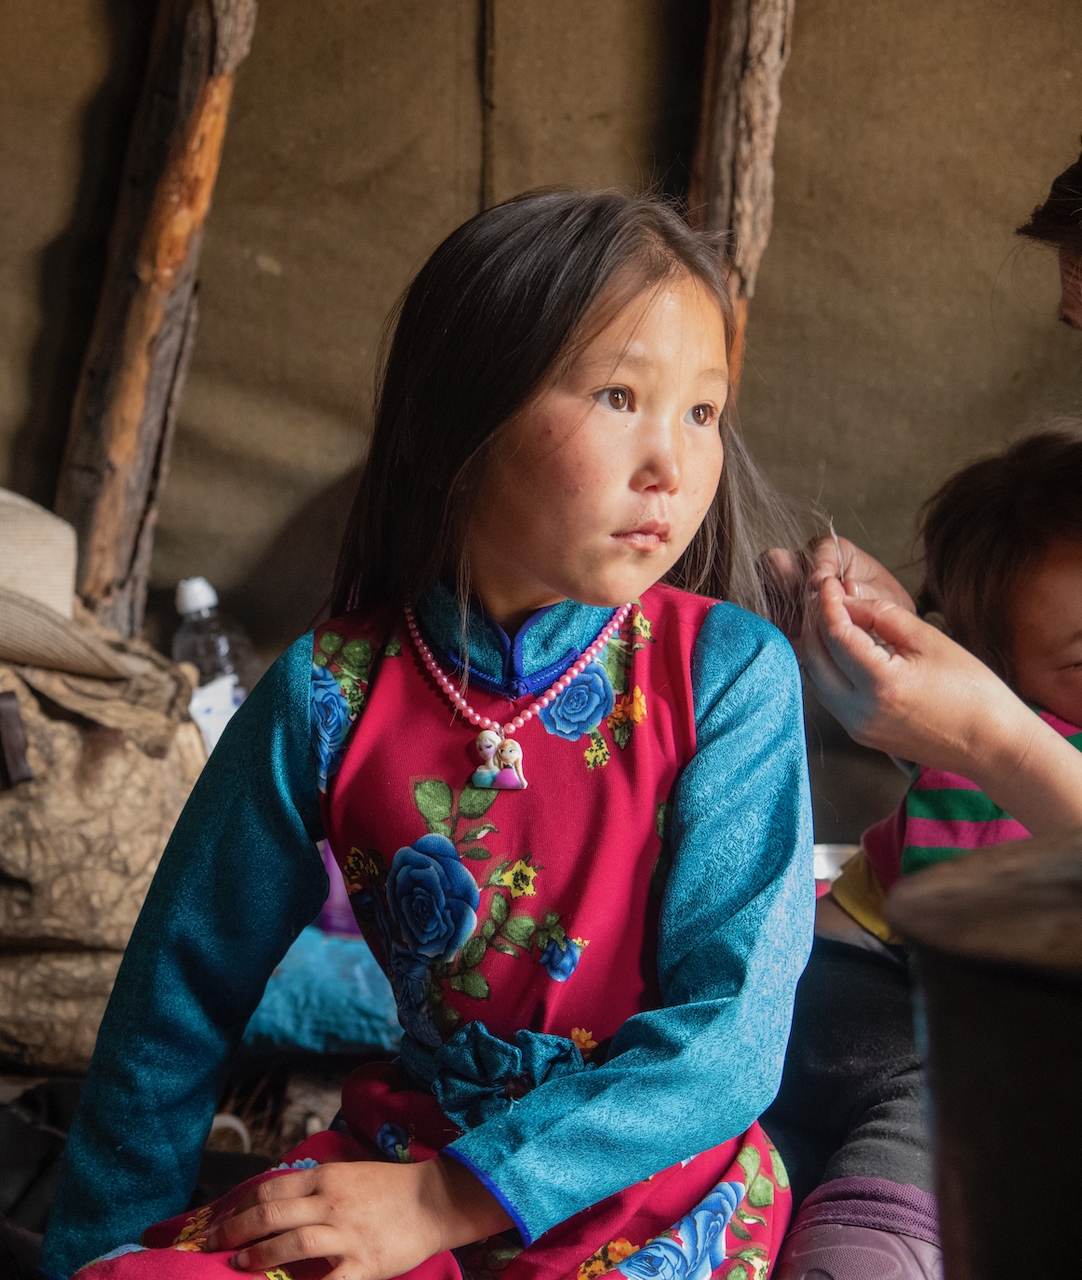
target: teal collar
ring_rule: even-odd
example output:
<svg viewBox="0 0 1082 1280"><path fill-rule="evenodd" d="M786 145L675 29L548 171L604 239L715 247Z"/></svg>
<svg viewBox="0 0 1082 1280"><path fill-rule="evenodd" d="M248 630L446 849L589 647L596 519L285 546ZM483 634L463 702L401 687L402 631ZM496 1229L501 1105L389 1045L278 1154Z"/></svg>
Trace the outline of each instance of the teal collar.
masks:
<svg viewBox="0 0 1082 1280"><path fill-rule="evenodd" d="M613 616L614 610L566 600L539 610L529 617L512 637L478 605L471 605L467 616L468 682L490 692L514 698L542 692L581 656ZM456 595L442 582L427 590L415 610L422 633L444 669L462 674L462 631L460 607Z"/></svg>

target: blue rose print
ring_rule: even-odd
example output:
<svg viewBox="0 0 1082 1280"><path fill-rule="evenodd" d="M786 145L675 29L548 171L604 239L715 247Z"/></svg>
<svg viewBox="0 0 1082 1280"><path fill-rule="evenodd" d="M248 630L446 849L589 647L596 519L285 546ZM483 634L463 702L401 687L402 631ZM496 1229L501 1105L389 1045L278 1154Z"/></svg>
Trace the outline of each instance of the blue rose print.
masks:
<svg viewBox="0 0 1082 1280"><path fill-rule="evenodd" d="M320 792L325 792L329 780L340 767L345 743L351 724L348 704L335 677L328 669L313 664L310 709L312 730L317 758L317 779Z"/></svg>
<svg viewBox="0 0 1082 1280"><path fill-rule="evenodd" d="M745 1192L744 1184L737 1182L721 1182L695 1208L672 1228L620 1262L615 1269L630 1280L708 1280L725 1259L725 1230Z"/></svg>
<svg viewBox="0 0 1082 1280"><path fill-rule="evenodd" d="M391 982L397 1006L399 1022L405 1031L422 1045L432 1049L438 1048L442 1042L429 1014L428 999L429 974L427 962L412 956L403 948L394 945L389 956Z"/></svg>
<svg viewBox="0 0 1082 1280"><path fill-rule="evenodd" d="M574 973L581 955L580 947L570 939L566 939L563 949L555 938L549 941L539 961L554 981L564 982Z"/></svg>
<svg viewBox="0 0 1082 1280"><path fill-rule="evenodd" d="M477 884L463 864L452 842L445 836L430 834L397 851L393 859L386 883L388 909L411 955L429 960L450 960L474 931L480 896Z"/></svg>
<svg viewBox="0 0 1082 1280"><path fill-rule="evenodd" d="M388 1160L398 1163L411 1163L409 1152L409 1137L405 1130L400 1126L387 1122L379 1129L376 1135L376 1142L380 1150Z"/></svg>
<svg viewBox="0 0 1082 1280"><path fill-rule="evenodd" d="M591 662L549 705L540 711L539 718L549 733L569 741L576 741L583 735L591 733L613 711L615 696L605 668L599 662Z"/></svg>

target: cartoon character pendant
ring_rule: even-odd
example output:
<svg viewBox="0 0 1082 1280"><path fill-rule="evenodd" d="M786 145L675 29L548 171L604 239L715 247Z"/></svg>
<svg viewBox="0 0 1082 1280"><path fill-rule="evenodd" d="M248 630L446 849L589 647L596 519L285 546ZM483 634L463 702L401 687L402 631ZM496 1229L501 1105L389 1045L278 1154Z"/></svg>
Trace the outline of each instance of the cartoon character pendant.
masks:
<svg viewBox="0 0 1082 1280"><path fill-rule="evenodd" d="M528 785L523 773L522 762L523 753L520 744L512 738L506 738L496 729L484 729L478 734L475 744L482 763L474 772L471 779L474 787L488 789L525 789Z"/></svg>

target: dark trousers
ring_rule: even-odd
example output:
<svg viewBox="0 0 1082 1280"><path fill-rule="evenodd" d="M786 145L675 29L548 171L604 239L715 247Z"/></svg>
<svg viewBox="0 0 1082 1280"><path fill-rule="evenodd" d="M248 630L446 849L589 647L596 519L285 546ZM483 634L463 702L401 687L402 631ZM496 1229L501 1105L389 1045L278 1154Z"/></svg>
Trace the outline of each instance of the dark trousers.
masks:
<svg viewBox="0 0 1082 1280"><path fill-rule="evenodd" d="M911 985L904 951L894 948L869 949L817 936L808 965L798 985L793 1022L779 1095L761 1121L780 1152L790 1175L796 1211L803 1199L820 1184L849 1177L878 1178L911 1185L934 1195L930 1136L925 1109L923 1067L915 1045Z"/></svg>

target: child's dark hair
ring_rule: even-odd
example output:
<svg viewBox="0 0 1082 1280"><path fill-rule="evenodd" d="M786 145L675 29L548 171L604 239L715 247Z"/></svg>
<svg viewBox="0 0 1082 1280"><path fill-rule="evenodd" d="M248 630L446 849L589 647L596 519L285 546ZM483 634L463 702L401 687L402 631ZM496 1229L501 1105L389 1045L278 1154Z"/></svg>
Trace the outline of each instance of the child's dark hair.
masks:
<svg viewBox="0 0 1082 1280"><path fill-rule="evenodd" d="M415 277L400 303L377 394L372 443L343 541L331 602L332 612L413 603L439 578L455 583L463 601L470 590L462 549L465 531L491 445L504 425L532 399L614 308L679 273L689 273L710 289L723 314L728 349L733 339L732 310L716 241L692 230L671 206L652 197L551 190L522 195L471 218L440 245ZM727 406L720 421L726 457L717 497L697 534L666 580L683 587L766 611L751 527L779 506L757 473L736 431L734 411ZM528 477L523 478L524 500L528 500Z"/></svg>
<svg viewBox="0 0 1082 1280"><path fill-rule="evenodd" d="M1048 197L1033 212L1029 220L1016 230L1019 235L1057 248L1062 247L1082 253L1082 156L1054 179Z"/></svg>
<svg viewBox="0 0 1082 1280"><path fill-rule="evenodd" d="M1010 600L1020 578L1038 564L1052 542L1061 539L1082 541L1082 420L1062 419L1013 443L997 455L969 465L956 473L928 500L923 509L920 533L924 549L925 579L916 603L921 614L935 611L942 616L949 634L1010 684L1013 680Z"/></svg>

